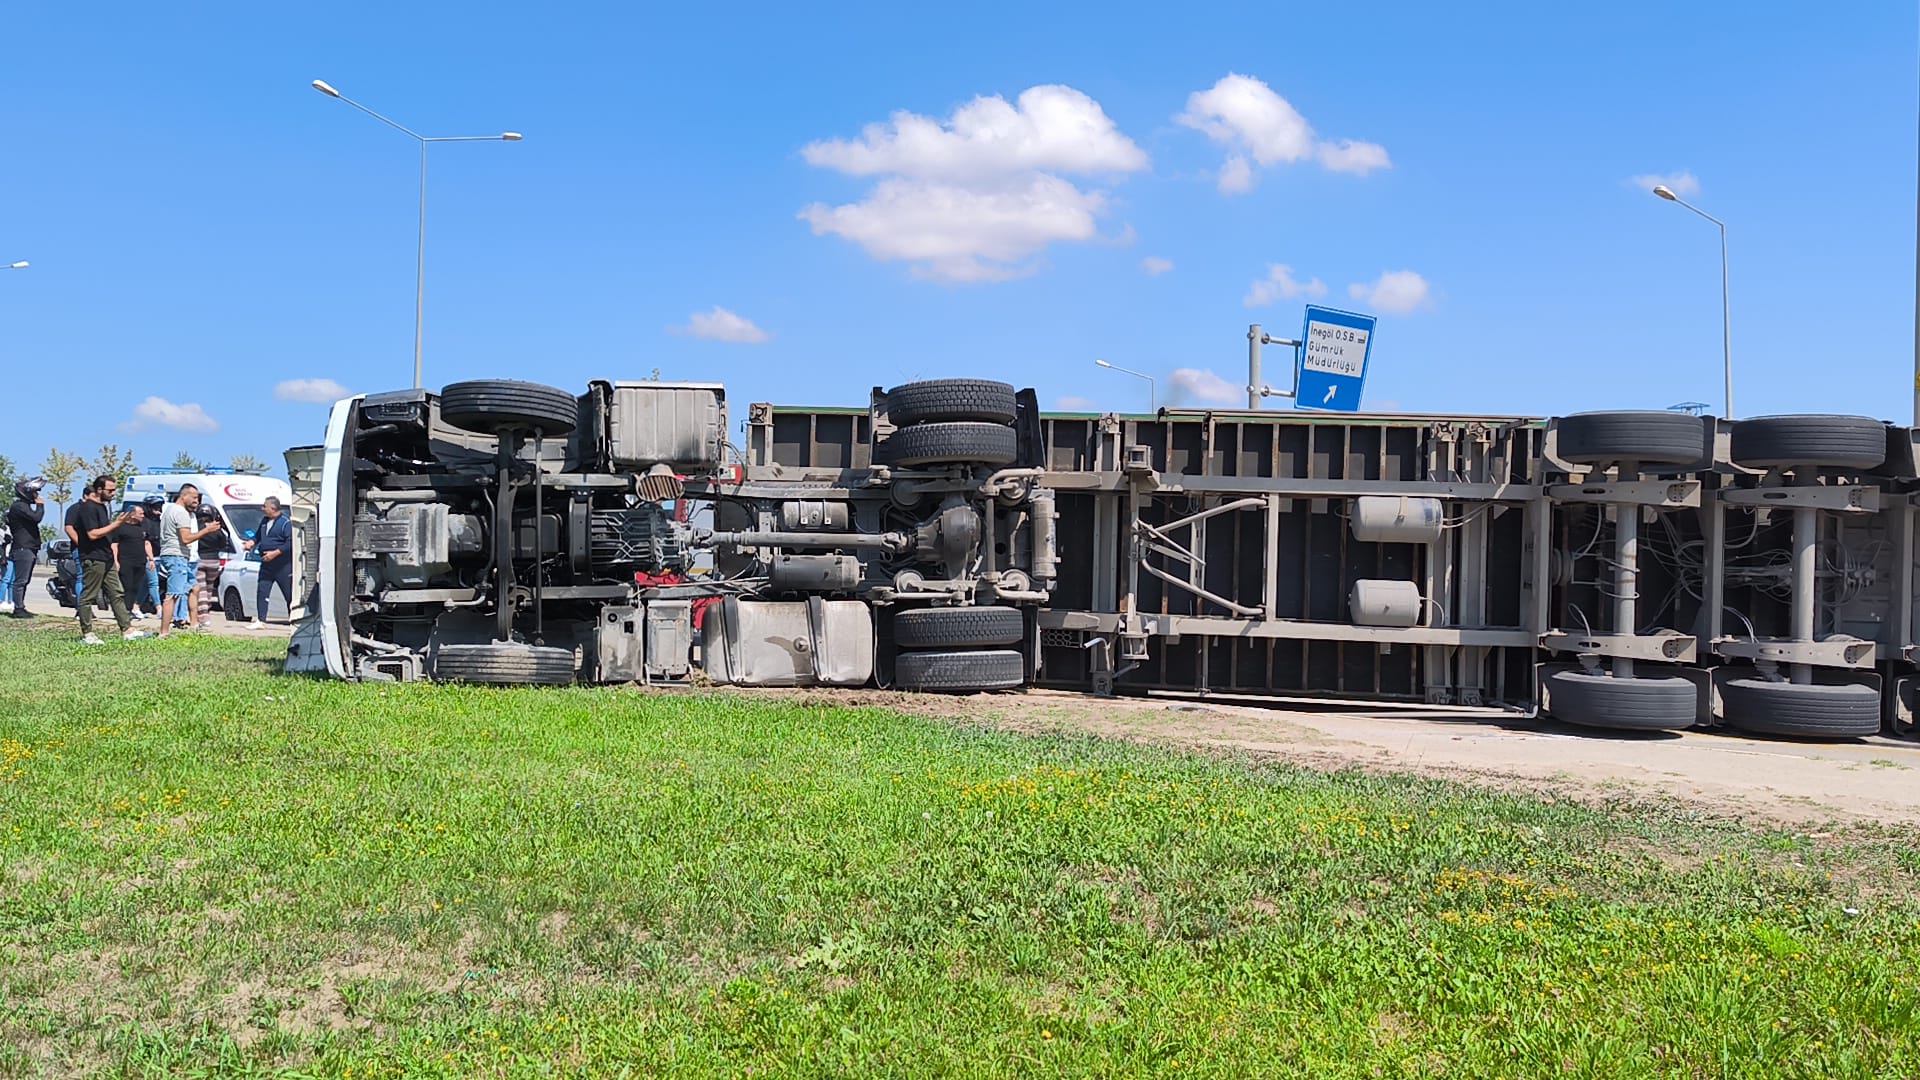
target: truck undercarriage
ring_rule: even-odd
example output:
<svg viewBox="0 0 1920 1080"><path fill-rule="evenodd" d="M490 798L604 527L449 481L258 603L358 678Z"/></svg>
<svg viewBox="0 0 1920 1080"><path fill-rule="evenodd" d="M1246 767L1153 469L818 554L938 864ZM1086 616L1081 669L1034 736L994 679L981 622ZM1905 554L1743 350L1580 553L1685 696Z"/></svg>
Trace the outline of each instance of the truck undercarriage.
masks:
<svg viewBox="0 0 1920 1080"><path fill-rule="evenodd" d="M297 493L307 490L311 619L296 636L289 665L357 679L880 687L965 692L1042 685L1108 694L1159 692L1540 711L1593 728L1669 729L1716 722L1781 734L1841 738L1911 726L1916 586L1912 492L1920 486L1913 432L1855 416L1789 416L1733 422L1669 412L1586 413L1561 418L1372 416L1164 409L1152 416L1041 414L1032 392L981 379L943 379L875 391L865 409L750 406L744 448L732 445L724 389L717 384L592 383L582 395L528 383L485 381L351 399L335 405L324 447L289 452Z"/></svg>

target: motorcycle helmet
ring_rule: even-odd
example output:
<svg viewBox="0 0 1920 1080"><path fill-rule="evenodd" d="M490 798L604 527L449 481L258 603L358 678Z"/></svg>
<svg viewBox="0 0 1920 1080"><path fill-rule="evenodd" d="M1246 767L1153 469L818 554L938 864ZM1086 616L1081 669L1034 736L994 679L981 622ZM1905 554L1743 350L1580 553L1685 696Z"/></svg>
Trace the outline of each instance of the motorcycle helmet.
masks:
<svg viewBox="0 0 1920 1080"><path fill-rule="evenodd" d="M35 498L46 484L45 478L37 476L20 479L14 487L16 497L30 501Z"/></svg>
<svg viewBox="0 0 1920 1080"><path fill-rule="evenodd" d="M165 503L165 499L161 496L157 494L152 494L145 497L142 501L141 505L150 513L154 513L164 508Z"/></svg>

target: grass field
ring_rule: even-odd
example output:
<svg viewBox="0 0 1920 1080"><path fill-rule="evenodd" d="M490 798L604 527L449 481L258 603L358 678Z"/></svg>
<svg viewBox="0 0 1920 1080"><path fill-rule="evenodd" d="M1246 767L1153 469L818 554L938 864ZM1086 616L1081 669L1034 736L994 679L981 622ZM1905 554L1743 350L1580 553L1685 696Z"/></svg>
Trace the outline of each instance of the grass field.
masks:
<svg viewBox="0 0 1920 1080"><path fill-rule="evenodd" d="M1748 830L1650 807L1606 811L1419 780L1319 774L1247 761L732 695L348 685L275 676L276 643L197 638L81 649L64 633L0 630L0 1075L295 1073L327 1077L593 1075L1884 1076L1920 1076L1920 862L1909 839L1856 833L1826 838Z"/></svg>

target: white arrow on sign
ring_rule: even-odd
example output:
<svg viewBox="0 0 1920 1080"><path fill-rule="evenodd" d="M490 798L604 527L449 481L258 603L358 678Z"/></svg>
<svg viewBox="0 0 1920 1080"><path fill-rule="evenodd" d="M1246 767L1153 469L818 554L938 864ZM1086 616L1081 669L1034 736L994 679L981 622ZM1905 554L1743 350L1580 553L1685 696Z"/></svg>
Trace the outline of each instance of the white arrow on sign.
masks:
<svg viewBox="0 0 1920 1080"><path fill-rule="evenodd" d="M1330 385L1327 389L1325 396L1323 400L1323 405L1331 402L1336 394L1337 386Z"/></svg>

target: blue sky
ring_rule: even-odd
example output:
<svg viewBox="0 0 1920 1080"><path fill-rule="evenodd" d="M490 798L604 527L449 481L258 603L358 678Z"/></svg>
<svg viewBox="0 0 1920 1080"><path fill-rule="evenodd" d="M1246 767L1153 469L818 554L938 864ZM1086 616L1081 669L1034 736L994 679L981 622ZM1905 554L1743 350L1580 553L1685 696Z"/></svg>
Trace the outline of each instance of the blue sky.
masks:
<svg viewBox="0 0 1920 1080"><path fill-rule="evenodd" d="M1751 4L1737 20L1710 5L1555 10L1565 5L1265 4L1240 10L1097 6L844 7L833 17L786 7L446 5L6 5L0 18L0 261L30 259L30 270L0 273L0 345L15 398L0 415L0 452L30 464L51 445L87 450L114 440L159 463L181 448L214 460L319 440L324 406L275 397L281 382L328 379L357 392L411 382L417 155L411 141L309 88L315 77L429 135L524 131L525 141L435 147L429 173L426 382L501 375L578 388L590 378L722 379L734 401L861 405L870 386L959 373L1036 386L1044 404L1143 409L1144 386L1091 364L1098 356L1185 385L1189 402L1243 381L1246 324L1292 333L1317 280L1328 304L1380 312L1368 403L1402 410L1536 414L1720 400L1719 250L1713 226L1636 188L1633 176L1689 174L1696 204L1730 222L1737 412L1841 411L1908 420L1913 318L1917 27L1911 3L1849 4L1842 19L1783 4Z"/></svg>

